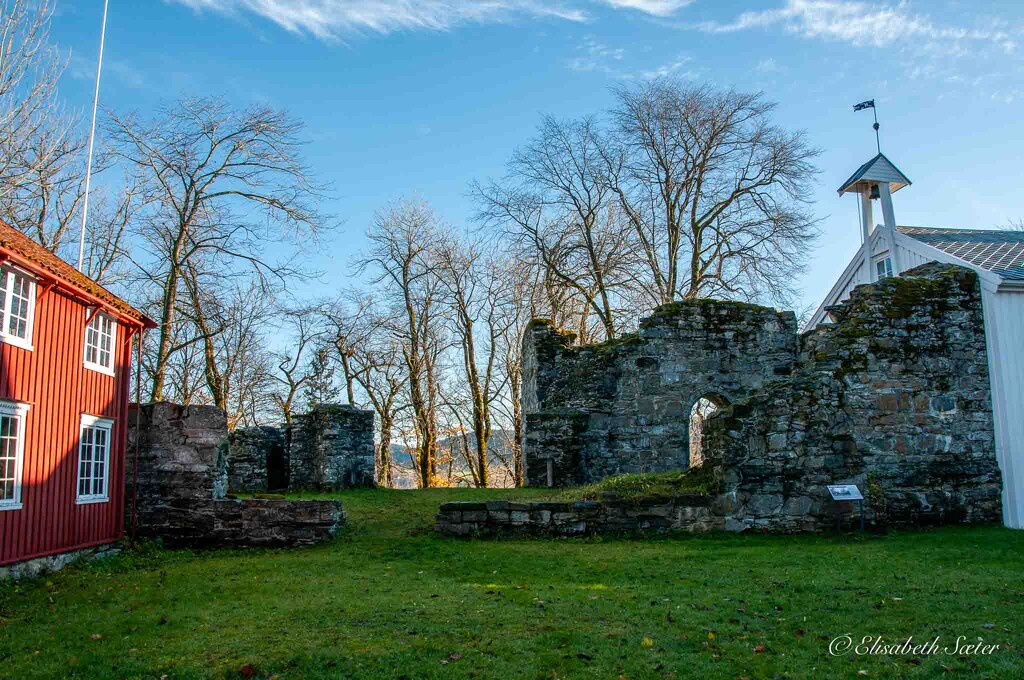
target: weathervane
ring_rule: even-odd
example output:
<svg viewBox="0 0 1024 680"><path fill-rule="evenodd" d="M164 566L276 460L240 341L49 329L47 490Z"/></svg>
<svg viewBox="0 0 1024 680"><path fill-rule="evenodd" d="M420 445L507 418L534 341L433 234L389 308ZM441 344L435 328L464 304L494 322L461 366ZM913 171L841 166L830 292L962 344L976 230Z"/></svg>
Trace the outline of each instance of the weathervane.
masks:
<svg viewBox="0 0 1024 680"><path fill-rule="evenodd" d="M879 153L881 153L880 146L879 128L880 128L877 117L877 112L874 99L855 104L852 110L857 111L869 108L873 110L874 119L873 128L876 135L876 145Z"/></svg>

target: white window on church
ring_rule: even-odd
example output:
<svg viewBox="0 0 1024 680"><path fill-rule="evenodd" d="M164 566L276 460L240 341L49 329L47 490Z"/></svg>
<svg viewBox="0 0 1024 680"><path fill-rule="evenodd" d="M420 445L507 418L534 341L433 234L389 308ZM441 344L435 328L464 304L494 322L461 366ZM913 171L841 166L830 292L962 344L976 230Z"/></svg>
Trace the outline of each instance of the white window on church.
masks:
<svg viewBox="0 0 1024 680"><path fill-rule="evenodd" d="M880 280L884 278L893 276L893 271L891 259L889 257L885 257L875 262L876 270L876 279Z"/></svg>
<svg viewBox="0 0 1024 680"><path fill-rule="evenodd" d="M97 312L93 316L86 329L84 366L88 368L110 375L114 375L114 348L116 336L116 321L107 315Z"/></svg>
<svg viewBox="0 0 1024 680"><path fill-rule="evenodd" d="M35 297L35 281L29 274L7 266L0 268L0 341L26 349L32 350L32 333Z"/></svg>

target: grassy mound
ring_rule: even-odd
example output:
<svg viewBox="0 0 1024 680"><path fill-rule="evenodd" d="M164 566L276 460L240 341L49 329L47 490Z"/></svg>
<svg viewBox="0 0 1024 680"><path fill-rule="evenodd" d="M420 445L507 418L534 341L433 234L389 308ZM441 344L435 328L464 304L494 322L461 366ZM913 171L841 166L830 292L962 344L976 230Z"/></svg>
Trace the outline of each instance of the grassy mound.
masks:
<svg viewBox="0 0 1024 680"><path fill-rule="evenodd" d="M686 494L708 494L717 492L719 486L710 465L679 472L625 474L610 477L593 484L566 489L562 492L560 497L565 500L599 500L612 496L625 500L638 501L650 499L670 498Z"/></svg>

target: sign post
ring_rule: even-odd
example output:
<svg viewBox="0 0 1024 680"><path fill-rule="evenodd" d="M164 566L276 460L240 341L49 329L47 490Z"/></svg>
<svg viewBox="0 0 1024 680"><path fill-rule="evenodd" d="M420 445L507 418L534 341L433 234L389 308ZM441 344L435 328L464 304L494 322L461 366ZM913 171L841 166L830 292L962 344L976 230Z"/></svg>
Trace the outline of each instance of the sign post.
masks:
<svg viewBox="0 0 1024 680"><path fill-rule="evenodd" d="M856 485L826 485L832 499L836 502L836 517L837 531L841 530L841 513L839 503L857 501L860 518L860 531L864 532L864 523L863 504L864 496Z"/></svg>

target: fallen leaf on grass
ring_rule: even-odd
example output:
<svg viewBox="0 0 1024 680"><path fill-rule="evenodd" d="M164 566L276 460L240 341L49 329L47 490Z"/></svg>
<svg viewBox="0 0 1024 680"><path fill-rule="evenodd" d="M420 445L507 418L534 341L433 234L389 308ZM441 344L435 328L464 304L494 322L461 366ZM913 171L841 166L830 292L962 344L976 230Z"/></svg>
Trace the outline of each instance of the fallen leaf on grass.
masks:
<svg viewBox="0 0 1024 680"><path fill-rule="evenodd" d="M246 664L241 667L240 672L243 677L247 678L251 678L255 676L258 672L256 668L249 664Z"/></svg>
<svg viewBox="0 0 1024 680"><path fill-rule="evenodd" d="M648 636L644 636L640 644L645 648L649 648L653 647L654 643L652 639Z"/></svg>
<svg viewBox="0 0 1024 680"><path fill-rule="evenodd" d="M761 644L757 644L753 649L753 653L758 654L763 653L766 649L765 645Z"/></svg>

